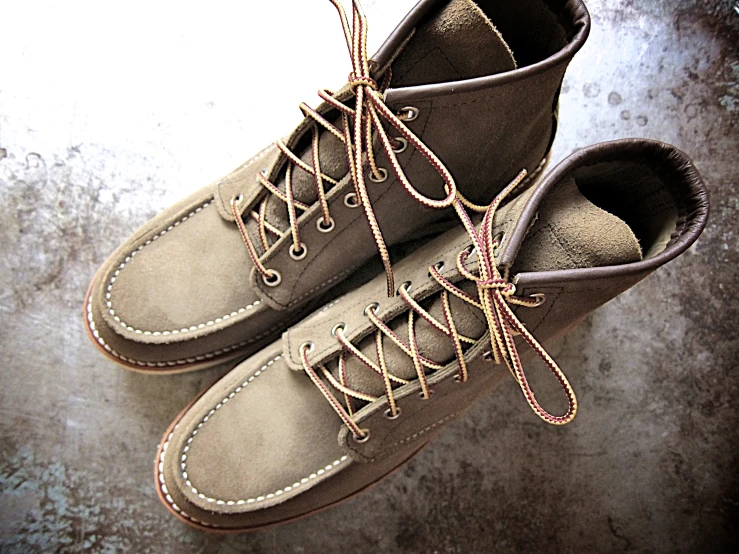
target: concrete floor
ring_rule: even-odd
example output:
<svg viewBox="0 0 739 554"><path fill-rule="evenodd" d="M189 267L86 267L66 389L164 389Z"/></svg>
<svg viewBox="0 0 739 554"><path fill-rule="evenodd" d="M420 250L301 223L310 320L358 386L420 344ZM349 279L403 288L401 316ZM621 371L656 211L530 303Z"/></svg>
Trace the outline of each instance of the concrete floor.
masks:
<svg viewBox="0 0 739 554"><path fill-rule="evenodd" d="M0 40L0 360L0 551L5 552L461 552L715 552L739 549L738 291L739 9L729 0L590 0L595 29L565 80L555 161L581 146L618 137L645 136L674 143L692 155L711 189L712 217L702 239L687 254L596 313L552 350L578 390L581 409L575 422L562 430L547 426L532 415L512 382L481 403L473 414L452 426L404 470L358 499L298 523L250 535L220 537L202 534L179 523L157 502L151 465L161 432L193 395L225 369L157 378L127 372L111 364L92 347L81 326L81 304L90 276L115 246L160 209L235 166L261 146L288 131L299 118L298 101L316 102L315 89L342 84L349 67L334 11L326 1L213 2L193 8L132 0L113 10L100 2L48 4L3 1ZM412 2L366 1L372 41L376 46ZM330 59L326 66L310 64L309 55ZM263 77L259 87L248 77L255 72Z"/></svg>

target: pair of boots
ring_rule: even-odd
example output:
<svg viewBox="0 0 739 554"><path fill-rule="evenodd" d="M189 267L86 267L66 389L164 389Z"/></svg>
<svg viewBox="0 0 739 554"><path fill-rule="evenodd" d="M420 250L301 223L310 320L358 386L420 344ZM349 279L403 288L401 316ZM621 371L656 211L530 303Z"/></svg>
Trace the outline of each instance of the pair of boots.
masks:
<svg viewBox="0 0 739 554"><path fill-rule="evenodd" d="M301 103L305 119L288 138L264 149L238 169L158 215L121 246L95 275L85 302L86 325L94 342L110 359L131 369L152 373L186 372L239 358L248 358L193 401L167 430L156 458L156 487L165 505L180 519L199 528L225 531L248 530L286 522L337 503L375 483L410 459L449 423L512 374L530 407L542 420L559 426L572 420L578 408L574 391L542 344L569 331L592 311L686 250L702 232L708 213L707 195L698 172L683 152L662 143L637 139L609 142L581 150L540 179L556 131L559 90L566 67L587 38L591 20L581 0L420 0L371 60L366 51L367 24L358 1L354 0L350 22L337 0L331 0L338 10L352 62L348 82L339 92L319 91L323 103L315 110ZM523 367L533 357L541 358L563 389L566 409L554 414L538 403ZM384 266L379 276L367 279L377 252Z"/></svg>

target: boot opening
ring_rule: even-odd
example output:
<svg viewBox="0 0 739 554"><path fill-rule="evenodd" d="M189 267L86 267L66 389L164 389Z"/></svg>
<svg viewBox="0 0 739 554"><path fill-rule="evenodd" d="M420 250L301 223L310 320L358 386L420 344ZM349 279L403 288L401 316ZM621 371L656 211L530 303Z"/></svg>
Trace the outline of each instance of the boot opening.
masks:
<svg viewBox="0 0 739 554"><path fill-rule="evenodd" d="M513 2L501 2L497 0L450 0L431 11L417 27L414 35L393 63L393 87L413 86L468 79L503 73L540 62L562 50L577 34L581 28L569 2L562 0L517 0Z"/></svg>
<svg viewBox="0 0 739 554"><path fill-rule="evenodd" d="M580 168L573 175L581 193L593 204L623 220L630 228L639 241L644 258L652 257L663 251L670 243L681 235L686 223L687 201L681 193L680 183L685 181L686 176L677 174L678 168L669 165L658 159L633 157L633 159L605 161Z"/></svg>
<svg viewBox="0 0 739 554"><path fill-rule="evenodd" d="M575 26L572 11L565 0L518 0L514 2L501 2L497 0L478 0L477 4L498 29L514 54L520 68L537 63L555 54L574 38L578 30Z"/></svg>

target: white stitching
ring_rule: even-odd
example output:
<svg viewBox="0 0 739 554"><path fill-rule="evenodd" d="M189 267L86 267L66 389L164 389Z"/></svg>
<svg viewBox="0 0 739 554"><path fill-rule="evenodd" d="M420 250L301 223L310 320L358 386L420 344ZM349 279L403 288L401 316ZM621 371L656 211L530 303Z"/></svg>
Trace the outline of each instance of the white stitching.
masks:
<svg viewBox="0 0 739 554"><path fill-rule="evenodd" d="M421 430L413 434L390 445L391 447L399 445L410 441L440 425L459 414L459 412L454 412Z"/></svg>
<svg viewBox="0 0 739 554"><path fill-rule="evenodd" d="M202 521L190 515L179 507L169 493L164 480L164 465L165 453L177 427L176 425L172 431L168 436L162 448L159 458L159 462L157 466L159 486L167 501L174 510L182 516L194 522L204 526L213 527L220 527L216 525Z"/></svg>
<svg viewBox="0 0 739 554"><path fill-rule="evenodd" d="M186 466L187 454L195 436L207 421L225 404L248 386L254 379L260 375L284 356L280 354L264 365L239 386L234 389L203 417L197 426L190 434L182 451L180 467L182 471L182 476L192 493L209 503L215 503L219 505L240 505L260 503L293 490L335 469L340 465L348 460L348 456L346 455L321 468L291 485L286 486L271 493L261 495L244 500L222 500L206 496L195 487L189 479Z"/></svg>
<svg viewBox="0 0 739 554"><path fill-rule="evenodd" d="M119 353L110 347L100 335L93 318L92 309L92 296L90 296L87 307L87 315L88 325L96 341L110 354L128 363L135 364L139 366L156 368L171 367L179 365L195 363L211 359L249 344L257 341L271 334L277 328L272 328L247 340L241 342L209 353L197 355L186 359L181 359L163 362L144 362L127 357Z"/></svg>
<svg viewBox="0 0 739 554"><path fill-rule="evenodd" d="M120 326L131 332L148 336L164 336L182 334L199 330L222 322L254 308L262 303L258 300L238 310L206 322L190 326L189 328L160 331L147 331L136 328L121 320L112 306L112 287L120 273L138 252L156 240L198 213L205 208L214 203L214 198L170 225L165 229L138 247L121 262L111 277L107 287L105 296L107 308L109 313Z"/></svg>

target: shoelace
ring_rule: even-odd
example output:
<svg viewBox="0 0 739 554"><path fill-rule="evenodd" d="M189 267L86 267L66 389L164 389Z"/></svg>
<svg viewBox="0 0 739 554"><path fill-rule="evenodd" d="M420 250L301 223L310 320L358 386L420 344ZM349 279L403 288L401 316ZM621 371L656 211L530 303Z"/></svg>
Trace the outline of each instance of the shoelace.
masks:
<svg viewBox="0 0 739 554"><path fill-rule="evenodd" d="M366 156L373 180L384 181L387 177L387 170L378 166L373 149L373 136L376 131L381 149L387 157L395 175L406 191L417 201L426 207L440 209L451 206L457 196L454 179L438 157L385 105L382 93L389 85L390 73L388 69L380 85L371 75L367 49L367 21L358 0L352 0L353 22L350 30L347 15L338 0L330 0L339 14L352 63L349 84L354 94L354 109L337 99L330 90L318 90L319 96L341 113L342 129L338 128L315 110L303 103L299 106L304 115L313 119L312 130L312 165L305 163L281 141L276 142L277 147L289 160L285 174L285 192L282 191L261 172L257 176L258 181L272 194L286 203L292 237L291 254L299 260L307 254L306 245L301 242L297 210L304 212L311 207L294 198L292 183L293 165L314 176L314 182L322 216L318 223L327 232L334 228L323 183L338 184L336 180L322 173L318 148L320 126L343 142L356 196L363 207L387 275L388 296L392 296L395 289L389 254L368 195L363 168ZM418 150L429 162L443 179L446 197L440 200L429 198L414 188L397 160L396 150L405 149L409 143ZM281 279L279 273L266 267L259 258L259 254L245 227L239 208L242 198L238 197L231 200L231 210L253 263L267 285L276 287ZM266 197L256 211L252 211L250 215L258 223L260 244L265 253L269 247L267 232L279 238L284 233L266 221ZM383 119L402 136L391 139L383 127Z"/></svg>
<svg viewBox="0 0 739 554"><path fill-rule="evenodd" d="M416 338L414 322L416 317L421 317L453 341L458 372L454 379L462 383L467 382L468 374L463 345L475 344L477 340L460 334L456 328L450 308L450 294L484 312L491 337L491 350L486 357L492 358L496 364L505 363L518 383L529 406L542 420L554 425L566 425L575 417L577 409L576 396L566 377L553 359L519 320L509 305L535 307L541 304L544 296L538 294L527 297L517 297L515 285L508 280L507 269L502 275L495 262L495 252L499 245L492 232L495 212L503 201L524 179L527 172L523 172L497 196L486 211L478 233L460 200L455 200L454 206L472 241L473 249L464 250L457 257L457 267L462 276L476 284L478 299L474 298L443 277L436 266L430 266L429 273L442 288L443 321L438 321L410 296L407 287L401 286L397 291L408 306L408 338L407 343L375 315L377 304L368 306L364 313L376 328L374 335L377 357L377 362L370 359L345 337L343 328L338 327L332 332L343 348L339 356L339 380L324 365L319 366L322 375L331 386L344 395L345 409L311 365L308 358L311 348L310 344L301 345L301 357L303 368L359 442L367 440L370 431L360 428L354 421L353 399L371 403L379 399L346 386L346 360L348 355L353 355L382 378L389 407L386 416L394 420L400 414L394 395L394 385L403 385L410 382L392 374L386 364L383 345L383 336L387 337L412 359L424 399L429 399L431 395L427 380L426 370L437 371L445 366L420 355ZM553 416L538 403L526 377L514 340L515 335L520 336L545 363L557 380L567 396L568 410L563 416ZM473 274L464 265L473 250L477 253L478 275Z"/></svg>

